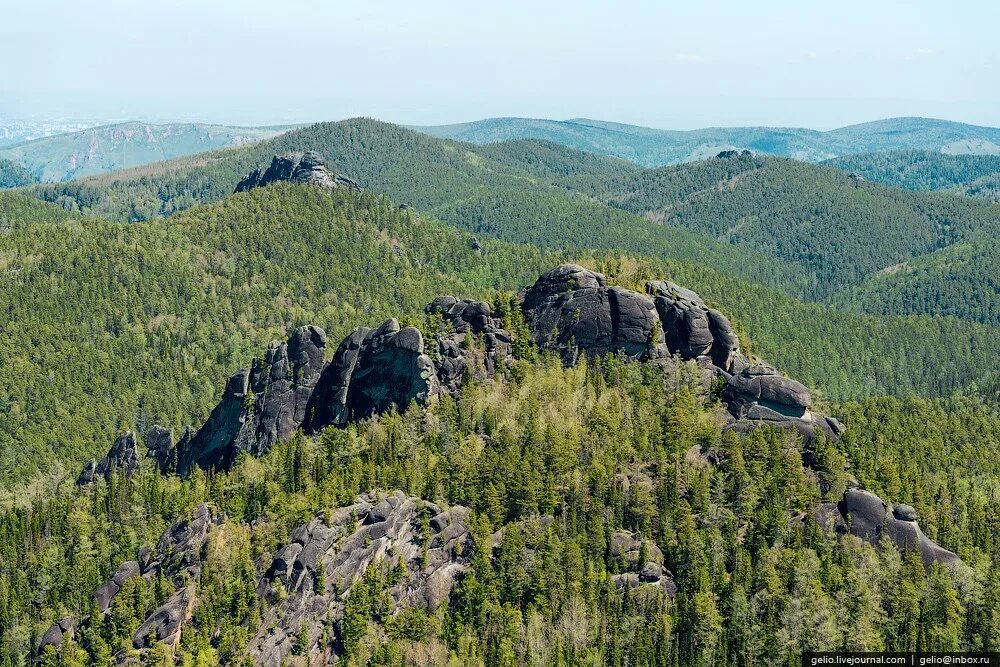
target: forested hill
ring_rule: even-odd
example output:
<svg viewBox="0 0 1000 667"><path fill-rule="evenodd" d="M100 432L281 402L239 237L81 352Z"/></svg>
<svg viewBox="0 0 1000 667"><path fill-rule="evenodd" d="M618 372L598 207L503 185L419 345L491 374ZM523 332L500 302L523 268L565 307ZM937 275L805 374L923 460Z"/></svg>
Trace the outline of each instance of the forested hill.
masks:
<svg viewBox="0 0 1000 667"><path fill-rule="evenodd" d="M0 156L20 163L35 179L43 181L59 181L99 174L168 159L256 141L275 136L289 127L241 127L188 123L155 124L131 122L95 127L64 134L58 134L0 148Z"/></svg>
<svg viewBox="0 0 1000 667"><path fill-rule="evenodd" d="M4 159L0 159L0 188L11 188L31 184L38 181L19 163Z"/></svg>
<svg viewBox="0 0 1000 667"><path fill-rule="evenodd" d="M990 238L1000 234L1000 206L941 194L907 192L858 179L833 169L809 165L791 160L742 155L712 159L686 165L650 170L604 183L604 190L592 193L613 205L663 223L766 254L802 267L813 278L814 296L822 297L883 269L961 241Z"/></svg>
<svg viewBox="0 0 1000 667"><path fill-rule="evenodd" d="M909 190L930 191L946 191L974 196L996 199L996 189L982 187L987 183L995 183L1000 176L1000 155L950 155L937 152L909 151L851 155L830 160L824 163L844 171L857 174L868 180Z"/></svg>
<svg viewBox="0 0 1000 667"><path fill-rule="evenodd" d="M525 286L531 275L565 257L590 263L627 285L640 285L647 278L669 278L694 288L743 324L756 351L833 400L879 394L942 396L990 383L1000 371L1000 359L981 350L998 333L993 328L952 320L912 317L861 316L815 304L804 304L780 292L729 277L703 264L668 261L653 256L609 251L554 254L531 246L471 236L416 210L405 211L373 194L324 193L308 187L275 184L152 222L122 223L78 216L15 192L0 193L0 308L10 323L0 333L0 435L4 483L32 476L33 471L96 455L120 428L160 422L178 429L204 418L228 372L247 362L265 342L300 324L316 323L334 335L359 324L375 324L388 314L416 316L431 298L445 292L473 298Z"/></svg>
<svg viewBox="0 0 1000 667"><path fill-rule="evenodd" d="M744 127L726 128L707 128L687 131L665 130L587 119L575 119L563 121L517 118L493 118L461 124L413 128L434 136L480 144L517 139L541 139L592 152L626 159L643 166L654 167L707 158L727 149L748 149L758 153L815 161L853 154L900 150L925 150L955 154L1000 154L1000 129L925 118L895 118L849 126L824 132L800 128Z"/></svg>
<svg viewBox="0 0 1000 667"><path fill-rule="evenodd" d="M795 297L821 300L899 265L958 242L975 243L994 234L1000 221L997 206L942 194L906 192L848 176L836 170L783 159L752 156L715 157L695 163L649 170L545 141L521 140L481 146L438 139L392 125L363 118L302 128L258 144L188 157L97 177L32 188L35 193L66 208L119 219L146 220L227 196L241 178L277 153L318 150L334 169L360 181L363 186L484 237L535 244L555 251L607 250L702 263L732 276L782 290ZM976 314L959 304L944 303L932 310L893 311L912 314L950 312L992 322L993 312ZM981 284L971 277L969 303L987 303L978 294ZM853 307L866 310L868 303L860 299ZM871 312L884 312L875 303Z"/></svg>

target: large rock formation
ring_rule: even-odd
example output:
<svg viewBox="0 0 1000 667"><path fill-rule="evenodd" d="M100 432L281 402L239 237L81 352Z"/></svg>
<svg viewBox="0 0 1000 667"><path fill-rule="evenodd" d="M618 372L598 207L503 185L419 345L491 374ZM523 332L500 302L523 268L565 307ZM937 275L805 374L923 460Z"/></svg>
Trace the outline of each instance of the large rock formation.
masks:
<svg viewBox="0 0 1000 667"><path fill-rule="evenodd" d="M283 155L275 155L266 170L256 169L249 174L237 185L235 192L242 192L281 181L307 184L323 188L344 188L359 192L362 188L357 182L345 176L332 173L328 170L322 156L314 151Z"/></svg>
<svg viewBox="0 0 1000 667"><path fill-rule="evenodd" d="M684 360L694 360L703 368L707 379L720 378L726 383L723 397L732 418L731 428L744 431L766 424L792 429L811 439L817 431L834 438L843 429L837 421L810 412L811 395L802 384L787 378L765 363L751 360L739 350L739 338L728 319L719 311L708 306L696 293L666 281L647 282L645 295L620 288L606 286L605 276L568 263L543 275L524 293L523 307L534 344L560 353L568 362L574 362L582 351L590 357L619 351L639 361L672 355Z"/></svg>
<svg viewBox="0 0 1000 667"><path fill-rule="evenodd" d="M672 599L676 596L678 589L670 573L665 569L663 552L651 541L643 539L640 534L617 529L611 536L609 547L611 556L625 566L626 571L611 577L618 588L634 590L646 585L658 587L667 597Z"/></svg>
<svg viewBox="0 0 1000 667"><path fill-rule="evenodd" d="M181 438L174 455L156 453L162 470L175 458L178 473L185 474L194 466L225 468L243 451L258 457L301 427L308 433L345 425L392 409L403 410L412 402L422 403L442 392L456 392L467 376L486 380L511 361L513 338L486 303L443 295L427 305L426 314L440 316L440 327L427 348L421 331L390 319L376 328L359 327L341 342L329 363L324 366L325 335L316 327L299 328L286 343L272 342L262 360L230 377L222 399L198 433ZM707 379L722 378L733 428L744 431L766 423L796 430L809 439L818 431L833 437L840 432L840 424L810 411L811 396L805 387L741 353L734 329L722 313L708 306L695 293L669 282L650 281L645 294L607 285L603 275L566 263L542 275L522 296L522 308L532 343L561 355L570 364L582 354L592 357L616 352L636 360L663 360L669 357L696 361ZM166 436L158 433L150 452L170 452Z"/></svg>
<svg viewBox="0 0 1000 667"><path fill-rule="evenodd" d="M943 548L925 536L918 525L915 508L907 505L901 505L891 508L878 496L868 491L853 488L846 490L840 503L825 503L817 509L816 518L824 528L843 534L849 533L874 545L879 545L883 538L887 538L901 550L914 550L919 552L926 568L935 562L951 565L961 561L956 554Z"/></svg>
<svg viewBox="0 0 1000 667"><path fill-rule="evenodd" d="M330 426L342 426L350 421L361 420L394 408L403 409L412 401L422 402L438 392L437 372L430 358L425 354L422 334L414 327L401 327L396 319L390 319L374 330L364 328L356 330L341 343L333 359L321 375L310 410L307 430L314 431Z"/></svg>
<svg viewBox="0 0 1000 667"><path fill-rule="evenodd" d="M541 347L558 352L570 363L575 362L581 352L592 357L619 351L636 359L646 358L654 339L653 332L658 318L652 300L646 296L617 287L607 287L604 276L572 264L564 264L543 275L524 294L522 305L531 332L532 342Z"/></svg>
<svg viewBox="0 0 1000 667"><path fill-rule="evenodd" d="M241 451L258 457L279 441L285 441L304 423L308 404L323 368L326 340L323 330L313 325L296 329L286 342L274 341L270 343L262 359L255 359L250 369L240 370L229 379L223 398L206 423L191 439L178 445L177 468L183 474L195 466L227 468Z"/></svg>
<svg viewBox="0 0 1000 667"><path fill-rule="evenodd" d="M130 477L139 469L140 461L135 435L132 431L127 431L119 436L115 441L106 456L99 461L92 461L86 464L77 479L77 485L83 485L93 483L99 478L109 479L116 472Z"/></svg>

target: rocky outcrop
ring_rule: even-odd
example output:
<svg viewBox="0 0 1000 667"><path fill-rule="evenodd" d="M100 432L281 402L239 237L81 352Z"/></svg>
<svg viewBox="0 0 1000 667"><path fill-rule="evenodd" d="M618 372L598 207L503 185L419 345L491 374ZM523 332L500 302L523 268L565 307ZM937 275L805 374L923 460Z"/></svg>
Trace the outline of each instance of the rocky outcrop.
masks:
<svg viewBox="0 0 1000 667"><path fill-rule="evenodd" d="M850 534L877 546L886 537L901 550L914 550L919 552L924 563L928 568L935 562L950 565L961 562L956 554L943 548L925 536L918 525L915 508L907 505L899 505L890 509L880 497L868 491L854 488L847 490L839 503L827 503L820 506L816 513L817 520L825 529L844 534Z"/></svg>
<svg viewBox="0 0 1000 667"><path fill-rule="evenodd" d="M717 159L731 159L741 157L748 157L752 156L751 151L746 149L741 150L733 149L720 151L716 156Z"/></svg>
<svg viewBox="0 0 1000 667"><path fill-rule="evenodd" d="M361 186L354 180L329 171L322 156L314 151L283 155L275 155L266 170L256 169L246 176L236 187L235 192L243 192L281 181L307 184L322 188L344 188L355 191L361 191Z"/></svg>
<svg viewBox="0 0 1000 667"><path fill-rule="evenodd" d="M259 457L277 442L287 440L305 421L308 404L323 368L326 340L323 330L314 326L296 328L286 342L274 341L270 343L262 359L255 359L250 369L240 370L229 379L222 400L212 413L204 426L190 440L178 445L177 467L179 473L186 474L193 466L227 468L242 451Z"/></svg>
<svg viewBox="0 0 1000 667"><path fill-rule="evenodd" d="M325 335L318 327L301 327L284 343L272 342L262 360L230 377L222 399L198 433L183 437L176 447L176 469L183 476L195 466L227 468L242 451L258 457L301 427L308 433L346 425L393 409L404 410L411 402L422 403L442 392L456 393L466 376L487 380L512 360L513 337L485 302L442 296L427 305L426 314L440 317L440 329L426 347L422 333L416 327L403 327L393 318L375 328L359 327L341 341L330 362L324 366ZM843 429L838 422L812 413L807 388L762 362L752 361L740 351L738 338L728 319L691 291L669 282L649 281L645 294L607 285L604 275L567 263L547 272L522 294L521 305L532 343L560 355L568 363L576 363L581 353L590 358L616 352L635 360L665 363L672 357L697 362L707 384L716 377L725 381L723 396L732 418L730 428L745 431L766 423L796 430L809 439L818 431L834 438ZM169 467L171 456L155 455L162 468ZM167 444L149 450L169 451Z"/></svg>
<svg viewBox="0 0 1000 667"><path fill-rule="evenodd" d="M153 460L162 474L168 474L177 470L177 451L172 429L157 425L153 425L146 434L147 456Z"/></svg>
<svg viewBox="0 0 1000 667"><path fill-rule="evenodd" d="M614 575L612 579L618 588L634 590L642 586L653 586L660 589L668 598L673 599L679 591L671 575L664 567L664 559L662 551L651 541L643 539L640 534L619 530L610 535L609 549L612 558L616 559L625 566L626 572Z"/></svg>
<svg viewBox="0 0 1000 667"><path fill-rule="evenodd" d="M500 319L493 317L490 305L484 302L469 300L459 300L452 296L441 296L426 307L426 313L440 315L446 327L436 337L437 350L434 359L439 383L443 390L456 391L467 374L481 378L492 377L498 368L507 364L512 359L512 335L502 327Z"/></svg>
<svg viewBox="0 0 1000 667"><path fill-rule="evenodd" d="M77 479L77 485L91 484L101 478L110 479L113 474L120 473L130 478L139 468L140 464L139 454L134 432L128 431L119 436L115 441L106 456L99 461L92 461L85 465Z"/></svg>
<svg viewBox="0 0 1000 667"><path fill-rule="evenodd" d="M592 357L617 352L638 359L647 357L654 338L653 332L658 318L653 301L646 296L617 287L607 287L604 276L572 264L564 264L543 275L524 294L522 304L533 342L540 347L558 352L570 363L575 362L581 352Z"/></svg>
<svg viewBox="0 0 1000 667"><path fill-rule="evenodd" d="M425 354L422 334L414 327L401 327L396 319L390 319L374 330L363 328L356 330L342 342L332 360L319 379L306 426L307 430L314 432L328 426L342 426L349 422L367 418L393 408L404 409L411 401L423 402L438 392L437 372L430 358Z"/></svg>
<svg viewBox="0 0 1000 667"><path fill-rule="evenodd" d="M710 307L694 292L668 281L649 281L644 295L621 288L607 287L604 275L567 263L543 275L524 293L522 304L533 342L543 348L559 352L568 362L574 362L581 352L593 356L616 352L641 360L674 356L684 360L695 360L704 371L706 381L720 377L725 384L723 397L731 417L729 428L744 432L765 424L795 430L810 439L818 432L834 438L843 430L839 422L811 412L811 395L801 383L787 378L765 363L751 360L740 351L738 336L728 319L719 311Z"/></svg>
<svg viewBox="0 0 1000 667"><path fill-rule="evenodd" d="M261 628L250 644L250 652L256 664L279 666L289 654L299 631L305 626L310 634L306 642L311 653L321 651L318 645L325 619L340 621L345 601L353 585L373 567L386 574L394 570L399 574L388 590L389 614L413 605L425 610L433 610L446 601L454 583L469 567L471 540L466 523L470 511L458 506L446 509L398 491L385 496L362 495L351 505L337 509L327 516L318 516L292 531L288 544L277 550L260 583L257 593L274 602L265 615ZM284 599L278 602L276 591L280 586Z"/></svg>

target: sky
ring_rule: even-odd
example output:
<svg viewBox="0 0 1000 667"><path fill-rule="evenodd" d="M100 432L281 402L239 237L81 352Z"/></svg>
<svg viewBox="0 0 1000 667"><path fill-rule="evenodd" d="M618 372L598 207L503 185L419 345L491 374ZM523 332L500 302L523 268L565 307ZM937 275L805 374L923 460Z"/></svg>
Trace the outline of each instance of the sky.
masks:
<svg viewBox="0 0 1000 667"><path fill-rule="evenodd" d="M825 129L891 116L925 116L1000 127L1000 3L995 0L740 1L578 2L549 1L457 2L374 0L331 2L292 0L174 0L170 2L85 0L0 0L0 118L101 120L194 121L255 125L333 120L362 115L398 123L432 125L503 116L563 119L585 117L673 129L734 125L796 126Z"/></svg>

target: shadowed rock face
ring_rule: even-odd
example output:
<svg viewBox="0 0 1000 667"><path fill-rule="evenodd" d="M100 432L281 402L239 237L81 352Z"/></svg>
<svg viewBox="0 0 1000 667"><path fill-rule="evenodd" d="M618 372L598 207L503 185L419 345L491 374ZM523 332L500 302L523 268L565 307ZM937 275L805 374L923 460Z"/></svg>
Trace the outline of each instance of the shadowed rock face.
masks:
<svg viewBox="0 0 1000 667"><path fill-rule="evenodd" d="M430 358L424 352L422 334L414 327L401 328L396 319L390 319L374 330L365 328L356 330L342 342L332 360L320 377L310 409L306 429L311 432L330 426L342 426L351 421L363 419L382 413L392 408L403 409L412 401L423 402L438 392L437 372Z"/></svg>
<svg viewBox="0 0 1000 667"><path fill-rule="evenodd" d="M533 286L525 292L522 305L531 333L532 341L540 347L558 352L570 363L575 362L581 352L593 357L615 352L621 352L636 359L647 358L653 338L653 332L658 318L652 300L643 295L616 287L608 288L603 275L589 271L577 265L567 264L558 267L540 277Z"/></svg>
<svg viewBox="0 0 1000 667"><path fill-rule="evenodd" d="M237 185L235 192L242 192L281 181L286 181L311 185L323 188L345 188L359 192L361 188L357 182L344 176L331 173L327 168L323 157L315 151L308 152L274 156L270 165L262 172L259 168L254 170Z"/></svg>
<svg viewBox="0 0 1000 667"><path fill-rule="evenodd" d="M305 421L307 405L323 368L326 337L322 329L308 325L295 330L286 342L271 342L262 360L255 360L251 368L242 370L230 377L223 397L203 427L188 441L178 444L177 468L179 473L186 474L195 466L224 468L229 466L240 452L245 451L257 457L265 453L277 442L286 440Z"/></svg>
<svg viewBox="0 0 1000 667"><path fill-rule="evenodd" d="M176 459L177 453L172 430L155 424L146 434L147 455L155 461L161 473L166 474L176 471L177 463Z"/></svg>
<svg viewBox="0 0 1000 667"><path fill-rule="evenodd" d="M52 624L42 635L35 653L40 655L48 645L56 649L60 648L65 639L73 639L74 629L73 619L69 617L65 617Z"/></svg>
<svg viewBox="0 0 1000 667"><path fill-rule="evenodd" d="M901 550L914 550L919 552L926 568L935 562L949 565L961 562L956 554L941 547L923 534L916 520L916 511L908 505L899 505L890 510L885 502L874 493L854 488L846 491L842 500L836 504L831 503L821 506L817 511L817 519L826 529L851 534L877 546L885 536Z"/></svg>
<svg viewBox="0 0 1000 667"><path fill-rule="evenodd" d="M117 438L106 456L101 461L92 461L85 466L78 477L77 484L82 485L93 483L99 478L109 479L116 472L120 472L130 477L139 469L140 461L134 432L129 431L122 434Z"/></svg>

